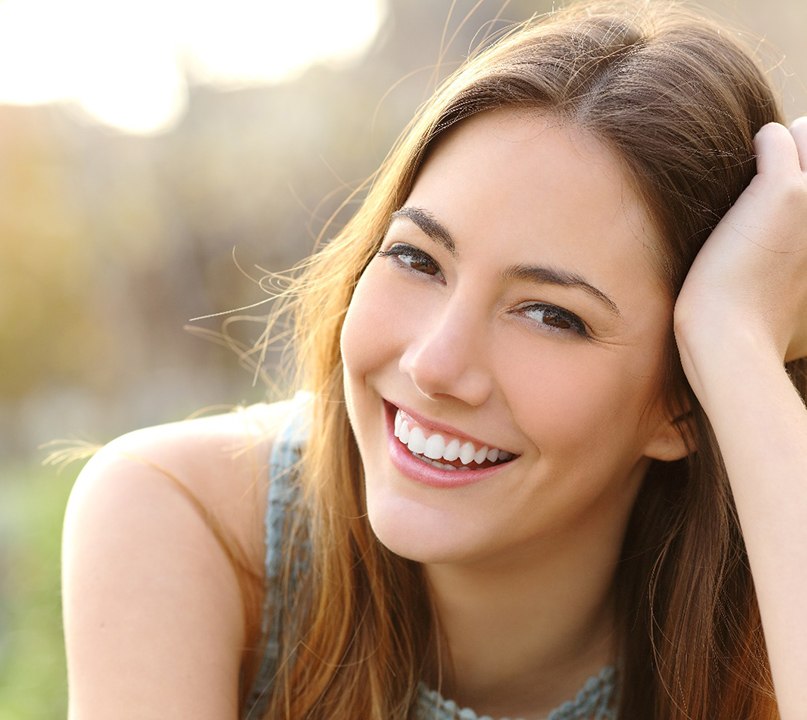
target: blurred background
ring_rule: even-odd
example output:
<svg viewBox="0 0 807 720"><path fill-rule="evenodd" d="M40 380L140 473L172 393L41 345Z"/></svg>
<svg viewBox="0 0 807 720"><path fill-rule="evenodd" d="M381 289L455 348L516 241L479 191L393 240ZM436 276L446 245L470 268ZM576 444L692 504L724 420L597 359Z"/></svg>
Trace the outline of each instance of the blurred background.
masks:
<svg viewBox="0 0 807 720"><path fill-rule="evenodd" d="M192 320L252 305L268 297L257 281L268 271L284 270L308 253L326 220L377 166L417 106L472 47L510 23L551 9L549 1L427 0L0 0L0 619L0 719L64 717L65 693L58 574L61 518L77 465L60 471L42 464L52 440L103 442L136 427L184 417L201 410L263 400L268 390L236 352L259 336L264 305L232 314L256 320L232 324L223 316ZM703 4L749 35L779 90L790 119L807 110L807 4L800 0L716 0ZM220 341L224 321L230 342Z"/></svg>

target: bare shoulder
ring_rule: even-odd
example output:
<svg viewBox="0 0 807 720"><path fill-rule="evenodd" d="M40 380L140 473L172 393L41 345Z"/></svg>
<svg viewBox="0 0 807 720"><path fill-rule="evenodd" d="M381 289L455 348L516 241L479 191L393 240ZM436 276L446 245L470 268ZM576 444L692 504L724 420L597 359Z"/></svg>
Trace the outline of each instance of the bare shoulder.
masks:
<svg viewBox="0 0 807 720"><path fill-rule="evenodd" d="M211 519L215 519L229 536L246 550L262 541L262 525L268 481L268 464L275 435L289 416L291 401L254 405L223 414L192 419L137 430L117 438L99 451L81 472L70 498L66 530L70 531L72 517L101 502L146 500L152 492L176 497L174 502L192 505Z"/></svg>
<svg viewBox="0 0 807 720"><path fill-rule="evenodd" d="M70 693L70 717L77 720L107 717L156 717L235 718L237 714L238 674L247 637L242 588L227 545L237 548L248 567L259 575L263 560L263 517L268 486L268 466L273 440L291 410L288 403L253 406L219 416L201 418L135 431L108 444L85 466L73 490L65 517L63 551L63 592Z"/></svg>

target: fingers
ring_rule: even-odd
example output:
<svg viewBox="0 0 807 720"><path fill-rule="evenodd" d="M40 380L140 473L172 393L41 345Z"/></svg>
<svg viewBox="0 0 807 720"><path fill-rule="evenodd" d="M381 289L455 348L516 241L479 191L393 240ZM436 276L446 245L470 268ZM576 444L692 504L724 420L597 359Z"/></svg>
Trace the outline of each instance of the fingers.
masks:
<svg viewBox="0 0 807 720"><path fill-rule="evenodd" d="M789 130L779 123L768 123L760 129L754 139L754 143L757 156L757 175L764 177L771 175L781 177L785 175L800 174L804 169L802 161L807 162L807 157L802 157L797 147L797 139ZM804 148L804 154L807 155L807 148L802 138L801 144ZM799 127L800 136L807 132L804 128ZM802 125L797 120L794 125Z"/></svg>
<svg viewBox="0 0 807 720"><path fill-rule="evenodd" d="M800 161L800 167L802 172L807 172L807 116L802 116L794 121L790 127L790 132L796 143Z"/></svg>

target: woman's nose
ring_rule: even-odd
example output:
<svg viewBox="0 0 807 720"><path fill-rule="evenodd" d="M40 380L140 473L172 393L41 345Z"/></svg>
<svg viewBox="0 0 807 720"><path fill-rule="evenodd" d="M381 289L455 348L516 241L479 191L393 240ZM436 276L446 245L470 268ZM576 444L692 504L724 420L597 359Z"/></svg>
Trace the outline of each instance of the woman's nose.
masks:
<svg viewBox="0 0 807 720"><path fill-rule="evenodd" d="M421 394L431 399L452 397L472 406L481 405L490 396L493 380L487 362L485 323L476 319L459 298L455 297L437 314L430 318L423 318L418 325L419 330L406 347L399 361L399 369L409 377Z"/></svg>

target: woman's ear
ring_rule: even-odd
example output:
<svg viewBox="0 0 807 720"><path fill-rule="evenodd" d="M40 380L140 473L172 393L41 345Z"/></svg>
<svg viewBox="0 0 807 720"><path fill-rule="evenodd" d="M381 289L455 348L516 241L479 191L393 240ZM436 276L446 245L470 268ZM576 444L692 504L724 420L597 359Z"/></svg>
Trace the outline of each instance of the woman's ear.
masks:
<svg viewBox="0 0 807 720"><path fill-rule="evenodd" d="M691 410L686 409L676 414L666 413L660 418L658 424L645 449L645 456L650 458L667 462L679 460L694 452L697 448L694 430L694 417Z"/></svg>

